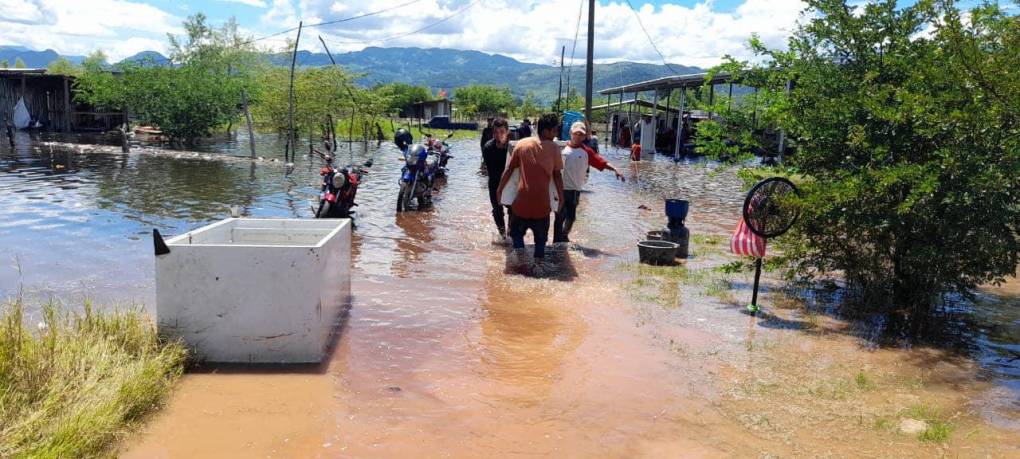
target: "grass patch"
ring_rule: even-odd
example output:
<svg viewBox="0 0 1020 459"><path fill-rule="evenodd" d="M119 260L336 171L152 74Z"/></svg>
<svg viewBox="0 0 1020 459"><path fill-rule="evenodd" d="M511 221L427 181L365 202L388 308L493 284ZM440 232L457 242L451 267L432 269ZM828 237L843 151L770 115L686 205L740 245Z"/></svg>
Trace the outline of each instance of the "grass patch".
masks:
<svg viewBox="0 0 1020 459"><path fill-rule="evenodd" d="M895 425L894 421L890 418L885 416L879 416L874 419L873 424L873 429L880 431L887 432L891 431L895 429Z"/></svg>
<svg viewBox="0 0 1020 459"><path fill-rule="evenodd" d="M26 326L23 301L13 300L0 303L0 457L88 457L112 455L111 449L119 437L160 404L182 371L186 356L186 349L179 343L167 343L160 340L152 323L141 310L96 312L87 301L82 312L60 312L51 304L42 309L43 322L36 326Z"/></svg>
<svg viewBox="0 0 1020 459"><path fill-rule="evenodd" d="M863 372L858 372L854 378L854 381L858 390L863 391L870 391L875 389L877 387L875 385L866 374L862 371Z"/></svg>
<svg viewBox="0 0 1020 459"><path fill-rule="evenodd" d="M918 439L927 442L940 443L945 442L953 431L953 424L943 417L936 406L925 404L916 404L909 407L902 412L902 416L924 421L927 425L926 429L918 434Z"/></svg>
<svg viewBox="0 0 1020 459"><path fill-rule="evenodd" d="M918 439L922 441L937 443L942 443L946 441L952 432L952 426L947 422L939 421L935 421L928 424L927 430L925 430L918 435Z"/></svg>
<svg viewBox="0 0 1020 459"><path fill-rule="evenodd" d="M701 245L719 245L724 241L724 237L719 235L704 235L699 234L691 236L691 242Z"/></svg>
<svg viewBox="0 0 1020 459"><path fill-rule="evenodd" d="M705 286L705 295L714 297L725 303L735 304L736 300L732 293L732 284L728 279L717 277L713 277L708 280Z"/></svg>
<svg viewBox="0 0 1020 459"><path fill-rule="evenodd" d="M420 130L416 121L411 123L407 120L394 119L392 125L388 117L376 120L382 130L384 142L392 142L394 137L394 130L401 128L408 129L412 135L415 142L424 144L424 133L432 133L434 137L441 139L445 138L449 131L438 129L431 129L424 125ZM350 135L350 119L337 120L336 135L345 142ZM452 140L460 140L476 138L480 137L480 131L472 130L454 130ZM364 135L361 129L360 123L357 123L353 132L355 139L362 139ZM369 140L376 141L377 133L373 124L369 129ZM478 127L484 127L484 123Z"/></svg>

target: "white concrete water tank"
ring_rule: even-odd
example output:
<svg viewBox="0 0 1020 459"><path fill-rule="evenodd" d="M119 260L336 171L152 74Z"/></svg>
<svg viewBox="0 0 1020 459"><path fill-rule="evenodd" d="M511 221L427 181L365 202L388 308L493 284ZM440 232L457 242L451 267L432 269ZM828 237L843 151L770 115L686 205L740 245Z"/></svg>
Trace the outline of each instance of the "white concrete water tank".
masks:
<svg viewBox="0 0 1020 459"><path fill-rule="evenodd" d="M337 330L341 314L350 304L351 223L349 219L248 219L230 218L164 241L170 252L161 254L157 239L156 272L157 325L161 334L183 340L199 359L213 362L294 363L321 362Z"/></svg>

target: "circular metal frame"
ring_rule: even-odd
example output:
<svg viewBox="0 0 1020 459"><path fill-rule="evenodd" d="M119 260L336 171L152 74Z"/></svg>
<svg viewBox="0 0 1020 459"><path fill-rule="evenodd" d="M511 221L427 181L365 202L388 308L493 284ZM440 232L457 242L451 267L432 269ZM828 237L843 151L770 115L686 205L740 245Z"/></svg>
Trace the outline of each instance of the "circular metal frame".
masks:
<svg viewBox="0 0 1020 459"><path fill-rule="evenodd" d="M776 211L780 210L773 198L778 191L786 194L791 192L799 197L799 190L791 181L783 177L772 177L761 181L753 186L746 196L742 209L742 216L749 229L755 234L766 239L776 237L785 233L790 229L799 217L800 211L795 209L792 217L785 221L774 222L770 221L761 222L763 218L767 220L774 216L783 216ZM752 215L756 209L762 214Z"/></svg>

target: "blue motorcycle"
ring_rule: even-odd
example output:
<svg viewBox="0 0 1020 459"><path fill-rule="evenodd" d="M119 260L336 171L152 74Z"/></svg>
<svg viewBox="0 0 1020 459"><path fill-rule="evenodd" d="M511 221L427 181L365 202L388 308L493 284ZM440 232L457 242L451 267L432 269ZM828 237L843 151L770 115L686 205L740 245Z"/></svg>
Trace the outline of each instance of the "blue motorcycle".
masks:
<svg viewBox="0 0 1020 459"><path fill-rule="evenodd" d="M431 154L425 146L418 144L410 144L403 151L404 164L399 181L399 192L397 202L397 212L411 210L411 202L416 200L416 209L421 210L431 205L431 199L434 181L440 166L439 158L435 154Z"/></svg>

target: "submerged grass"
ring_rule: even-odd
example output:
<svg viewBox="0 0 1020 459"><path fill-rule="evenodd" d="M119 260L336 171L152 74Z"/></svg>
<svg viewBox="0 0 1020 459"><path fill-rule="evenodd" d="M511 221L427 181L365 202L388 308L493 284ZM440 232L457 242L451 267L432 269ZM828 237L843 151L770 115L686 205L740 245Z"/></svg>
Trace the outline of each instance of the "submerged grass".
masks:
<svg viewBox="0 0 1020 459"><path fill-rule="evenodd" d="M113 455L112 448L120 436L161 403L182 371L187 352L181 344L161 342L151 321L140 310L96 312L88 302L82 312L61 312L52 303L42 309L43 321L36 326L26 326L23 301L19 299L0 303L0 457L88 457Z"/></svg>

